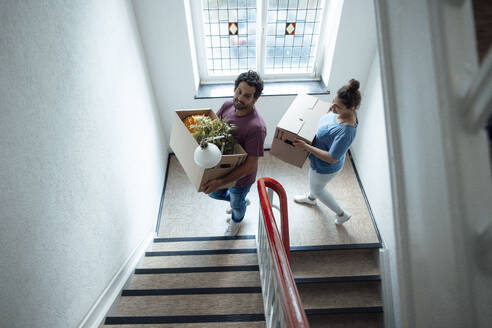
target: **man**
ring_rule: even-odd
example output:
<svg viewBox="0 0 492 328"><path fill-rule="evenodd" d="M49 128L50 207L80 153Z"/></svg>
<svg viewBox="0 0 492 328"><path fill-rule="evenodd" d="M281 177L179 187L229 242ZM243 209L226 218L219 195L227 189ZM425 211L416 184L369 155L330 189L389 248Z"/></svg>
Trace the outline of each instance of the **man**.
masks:
<svg viewBox="0 0 492 328"><path fill-rule="evenodd" d="M232 217L228 222L228 226L225 233L226 236L233 236L237 235L241 227L241 223L245 216L246 208L249 203L246 197L252 185L256 181L256 177L258 158L263 155L264 149L264 142L266 135L266 126L264 121L254 106L261 94L263 89L263 82L259 75L253 71L249 71L239 75L236 80L233 100L229 100L225 102L217 113L217 116L230 123L236 125L234 135L238 143L241 145L248 155L245 162L225 176L208 182L204 186L204 192L214 199L229 201L232 212ZM219 189L221 186L237 179L237 181L234 187L223 189Z"/></svg>

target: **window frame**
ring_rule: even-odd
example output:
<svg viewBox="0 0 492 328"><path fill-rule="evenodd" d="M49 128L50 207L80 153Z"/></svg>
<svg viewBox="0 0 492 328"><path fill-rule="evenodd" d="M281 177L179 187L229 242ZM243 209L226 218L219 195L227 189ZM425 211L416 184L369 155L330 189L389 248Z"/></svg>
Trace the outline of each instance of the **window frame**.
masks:
<svg viewBox="0 0 492 328"><path fill-rule="evenodd" d="M264 81L280 82L287 81L321 81L321 68L323 64L323 59L320 51L324 43L324 37L323 28L325 24L326 10L329 0L319 0L322 5L320 16L320 29L318 43L314 54L313 73L265 73L265 64L266 40L268 12L267 8L268 4L268 0L256 0L257 7L256 28L256 70L262 77ZM195 45L195 53L191 54L195 57L197 64L198 76L200 84L211 84L226 83L236 78L238 73L232 74L209 75L207 68L207 61L205 40L203 26L204 26L202 0L184 0L189 1L190 7L191 24Z"/></svg>

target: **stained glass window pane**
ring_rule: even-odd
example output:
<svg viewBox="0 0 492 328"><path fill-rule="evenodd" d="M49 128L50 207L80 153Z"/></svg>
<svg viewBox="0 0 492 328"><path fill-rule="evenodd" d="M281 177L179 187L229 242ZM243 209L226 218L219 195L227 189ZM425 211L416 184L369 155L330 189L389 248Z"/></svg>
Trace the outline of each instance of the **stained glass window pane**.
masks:
<svg viewBox="0 0 492 328"><path fill-rule="evenodd" d="M269 74L286 73L311 73L314 71L315 55L317 50L320 30L321 16L323 0L268 0L267 27L267 34L266 39L267 47L265 63L265 73ZM275 37L276 42L272 43Z"/></svg>
<svg viewBox="0 0 492 328"><path fill-rule="evenodd" d="M203 16L203 20L204 24L203 29L206 49L205 53L207 57L207 71L210 76L238 74L246 69L256 70L256 1L252 0L202 0Z"/></svg>

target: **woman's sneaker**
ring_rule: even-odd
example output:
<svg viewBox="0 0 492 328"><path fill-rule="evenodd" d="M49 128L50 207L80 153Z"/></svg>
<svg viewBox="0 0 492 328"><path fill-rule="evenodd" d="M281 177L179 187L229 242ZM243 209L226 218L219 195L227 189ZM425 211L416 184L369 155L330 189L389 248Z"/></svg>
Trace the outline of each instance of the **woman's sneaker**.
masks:
<svg viewBox="0 0 492 328"><path fill-rule="evenodd" d="M294 195L294 200L296 203L310 205L316 205L316 199L313 200L309 198L309 195L296 195L295 197Z"/></svg>
<svg viewBox="0 0 492 328"><path fill-rule="evenodd" d="M352 216L352 214L346 211L344 211L342 216L337 215L335 220L335 224L340 225L349 220Z"/></svg>
<svg viewBox="0 0 492 328"><path fill-rule="evenodd" d="M227 214L231 214L232 212L232 208L229 207L226 211ZM248 206L251 204L251 203L249 199L246 199L247 204L245 205ZM227 222L229 222L230 218L229 219L228 217Z"/></svg>

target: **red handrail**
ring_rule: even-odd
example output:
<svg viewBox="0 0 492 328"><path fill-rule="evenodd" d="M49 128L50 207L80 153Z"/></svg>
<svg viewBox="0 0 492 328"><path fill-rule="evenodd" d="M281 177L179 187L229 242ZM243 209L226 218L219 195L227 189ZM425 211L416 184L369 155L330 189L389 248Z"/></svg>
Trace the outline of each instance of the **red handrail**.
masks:
<svg viewBox="0 0 492 328"><path fill-rule="evenodd" d="M269 178L260 178L257 183L261 209L263 214L265 229L274 262L274 269L279 289L278 291L281 295L284 301L286 318L291 328L309 328L308 321L301 303L299 294L296 287L290 266L290 248L287 207L287 197L284 188L276 180ZM282 239L281 239L275 220L266 187L273 189L279 197L282 229Z"/></svg>
<svg viewBox="0 0 492 328"><path fill-rule="evenodd" d="M263 213L268 212L269 217L273 218L274 216L272 211L272 207L265 186L275 191L279 198L280 203L281 225L281 229L282 239L284 247L289 262L290 264L290 243L288 217L287 200L287 196L285 191L283 187L276 180L269 178L260 178L258 181L258 190L260 194L260 202L262 209ZM266 196L265 200L266 201L262 202L262 196L263 192ZM275 223L275 220L272 221Z"/></svg>

